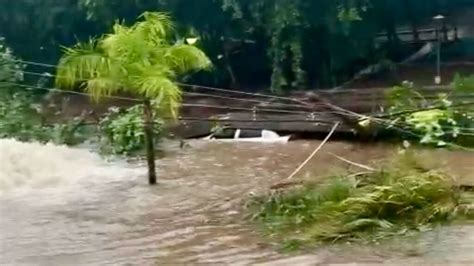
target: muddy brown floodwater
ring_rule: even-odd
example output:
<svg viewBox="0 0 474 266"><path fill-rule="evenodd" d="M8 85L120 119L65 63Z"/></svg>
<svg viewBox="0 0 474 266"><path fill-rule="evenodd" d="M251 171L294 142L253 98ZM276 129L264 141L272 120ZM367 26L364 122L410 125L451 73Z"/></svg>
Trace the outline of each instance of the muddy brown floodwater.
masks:
<svg viewBox="0 0 474 266"><path fill-rule="evenodd" d="M397 243L369 246L344 245L320 248L304 254L283 254L245 220L242 206L250 193L265 193L270 186L285 179L317 145L318 141L298 141L285 144L221 144L198 141L190 142L190 147L180 150L170 144L172 152L158 162L160 181L157 187L146 186L145 166L140 163L107 162L88 150L36 144L27 144L9 140L0 140L0 265L194 265L198 264L233 265L263 264L272 265L315 265L337 263L429 265L447 265L474 264L474 227L466 225L445 227L414 238L399 239ZM393 147L332 142L328 144L300 175L325 175L336 167L343 168L348 166L332 157L328 151L363 164L393 152ZM466 182L474 181L474 155L464 152L423 152L425 157L448 166Z"/></svg>

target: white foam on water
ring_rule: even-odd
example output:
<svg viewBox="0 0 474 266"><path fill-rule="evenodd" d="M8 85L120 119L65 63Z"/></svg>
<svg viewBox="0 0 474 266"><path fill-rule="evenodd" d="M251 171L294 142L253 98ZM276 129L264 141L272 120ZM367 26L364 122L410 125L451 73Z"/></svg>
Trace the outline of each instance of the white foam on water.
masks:
<svg viewBox="0 0 474 266"><path fill-rule="evenodd" d="M109 182L118 181L126 177L132 177L138 174L138 169L132 169L123 164L117 163L107 163L98 155L87 150L72 148L50 144L30 143L25 143L10 139L0 139L0 194L15 191L38 189L58 189L76 185L81 182Z"/></svg>

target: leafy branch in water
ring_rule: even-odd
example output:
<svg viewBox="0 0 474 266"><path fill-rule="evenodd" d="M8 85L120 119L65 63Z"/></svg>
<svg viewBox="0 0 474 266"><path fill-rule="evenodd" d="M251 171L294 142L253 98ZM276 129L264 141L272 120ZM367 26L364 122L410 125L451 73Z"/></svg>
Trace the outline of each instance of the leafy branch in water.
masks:
<svg viewBox="0 0 474 266"><path fill-rule="evenodd" d="M417 134L421 135L420 143L441 146L446 146L448 141L456 141L462 138L467 139L473 132L469 131L474 125L472 105L467 104L462 98L467 94L474 94L474 78L470 77L464 78L457 76L453 84L453 90L450 94L442 93L437 94L434 99L427 99L411 82L406 82L401 86L395 87L387 93L387 101L389 105L388 113L392 123L389 127L400 125L405 126L408 130Z"/></svg>

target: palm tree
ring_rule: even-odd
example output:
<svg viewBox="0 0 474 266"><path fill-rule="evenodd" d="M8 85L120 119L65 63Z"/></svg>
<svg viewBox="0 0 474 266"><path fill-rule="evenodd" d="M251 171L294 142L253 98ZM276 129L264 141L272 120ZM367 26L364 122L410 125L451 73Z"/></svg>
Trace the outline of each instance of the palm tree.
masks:
<svg viewBox="0 0 474 266"><path fill-rule="evenodd" d="M198 48L180 41L174 43L170 42L175 32L173 24L169 16L163 13L146 12L139 17L140 21L129 27L121 23L115 23L112 33L85 43L80 43L71 48L66 48L63 57L59 60L56 84L60 88L70 89L79 88L84 90L92 96L97 101L104 97L122 93L133 95L142 99L144 104L145 130L150 184L156 184L156 177L154 157L154 148L152 124L154 112L153 107L161 114L167 114L176 118L181 98L181 91L176 82L179 77L192 71L197 71L211 68L211 63L207 56ZM152 106L151 102L157 103Z"/></svg>

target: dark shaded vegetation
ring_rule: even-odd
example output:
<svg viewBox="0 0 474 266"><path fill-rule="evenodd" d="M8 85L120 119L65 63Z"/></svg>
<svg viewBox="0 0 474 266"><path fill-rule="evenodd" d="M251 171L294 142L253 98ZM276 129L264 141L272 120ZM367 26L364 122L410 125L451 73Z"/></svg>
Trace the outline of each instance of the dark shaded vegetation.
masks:
<svg viewBox="0 0 474 266"><path fill-rule="evenodd" d="M452 178L447 174L426 168L410 151L398 158L373 171L360 174L346 174L328 177L326 183L307 183L297 188L275 192L268 197L258 198L251 204L251 209L255 212L254 219L263 224L270 234L275 236L279 239L283 238L287 248L295 248L319 243L345 241L378 241L384 238L427 230L439 224L449 222L459 218L466 219L472 219L472 211L469 206L470 200L463 197Z"/></svg>
<svg viewBox="0 0 474 266"><path fill-rule="evenodd" d="M369 65L380 64L389 67L419 49L416 45L404 44L396 33L397 26L407 26L414 29L427 25L431 27L433 15L441 13L449 16L474 5L471 0L326 0L318 1L296 0L150 0L123 1L119 0L63 0L43 1L21 0L1 0L0 21L0 34L23 59L55 64L60 56L60 46L70 46L78 40L85 41L90 37L107 31L118 19L130 24L144 11L168 11L177 22L178 35L200 37L199 45L208 53L215 66L215 71L209 74L205 73L193 78L197 83L227 87L258 89L271 87L275 93L295 89L336 86L352 78L353 74ZM384 33L389 37L387 42L379 43L374 40L379 33Z"/></svg>

